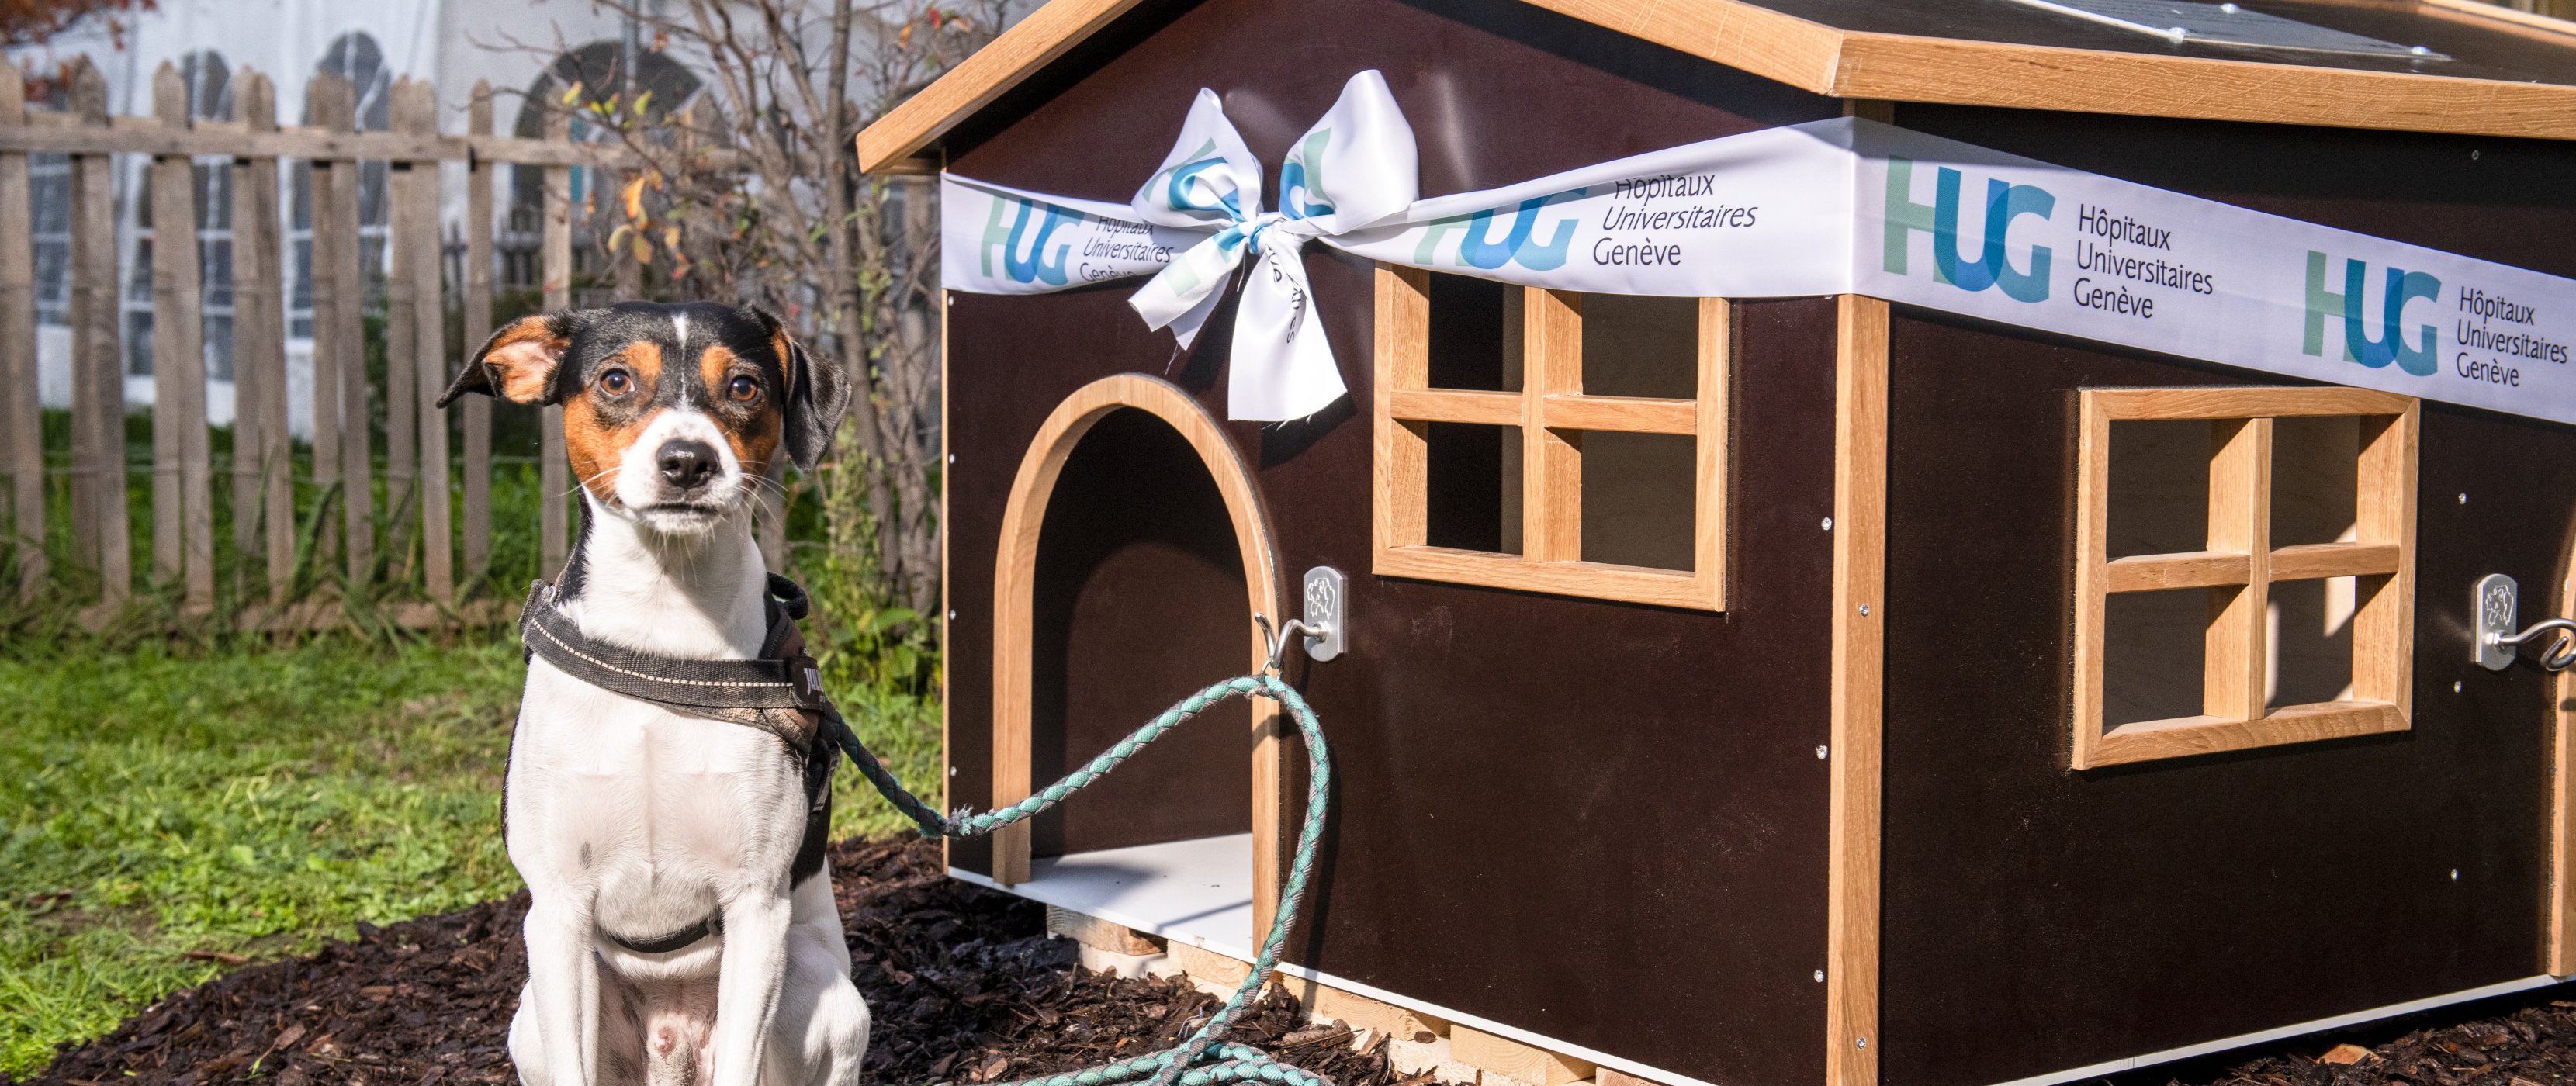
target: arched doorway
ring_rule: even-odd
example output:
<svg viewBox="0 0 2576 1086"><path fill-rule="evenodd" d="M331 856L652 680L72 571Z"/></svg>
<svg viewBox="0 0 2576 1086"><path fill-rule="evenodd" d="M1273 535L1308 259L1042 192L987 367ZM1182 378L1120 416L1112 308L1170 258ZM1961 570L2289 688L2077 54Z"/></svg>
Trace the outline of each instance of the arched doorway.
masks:
<svg viewBox="0 0 2576 1086"><path fill-rule="evenodd" d="M1267 656L1253 614L1280 615L1278 578L1267 520L1248 471L1214 418L1182 390L1155 377L1130 374L1101 379L1069 396L1044 422L1020 464L1006 508L996 557L993 798L997 806L1029 796L1034 779L1091 755L1191 689L1260 664ZM993 878L1006 885L1029 881L1033 856L1249 830L1253 932L1266 930L1278 894L1281 736L1270 704L1258 701L1164 739L1166 765L1134 767L1085 795L1088 812L1006 830L994 841ZM1206 766L1249 754L1248 773Z"/></svg>

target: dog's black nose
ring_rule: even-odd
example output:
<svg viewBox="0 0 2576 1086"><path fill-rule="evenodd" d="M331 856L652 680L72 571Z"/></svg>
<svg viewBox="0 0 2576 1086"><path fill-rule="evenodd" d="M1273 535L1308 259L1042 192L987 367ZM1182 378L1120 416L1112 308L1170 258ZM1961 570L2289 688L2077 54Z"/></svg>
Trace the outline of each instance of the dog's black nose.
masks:
<svg viewBox="0 0 2576 1086"><path fill-rule="evenodd" d="M706 483L721 466L715 450L704 442L692 440L672 440L664 443L657 451L657 462L661 478L672 486L683 490L694 489Z"/></svg>

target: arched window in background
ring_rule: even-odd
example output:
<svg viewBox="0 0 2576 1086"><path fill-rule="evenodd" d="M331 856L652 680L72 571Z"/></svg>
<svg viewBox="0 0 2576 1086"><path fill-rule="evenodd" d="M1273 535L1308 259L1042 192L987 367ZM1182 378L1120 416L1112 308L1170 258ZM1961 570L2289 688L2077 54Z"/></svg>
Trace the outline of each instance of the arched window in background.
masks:
<svg viewBox="0 0 2576 1086"><path fill-rule="evenodd" d="M600 40L561 53L529 87L512 129L521 138L543 138L547 110L562 108L565 93L577 83L581 89L578 103L645 100L648 124L670 117L697 96L702 82L682 64L657 51L638 51L632 64L620 63L627 47L615 40ZM502 289L533 289L541 286L543 167L512 167L508 213L498 247ZM576 212L573 224L573 269L576 277L601 274L603 255L586 213ZM600 184L587 167L570 169L569 203L585 212L599 193ZM569 123L569 137L576 142L610 137L576 113ZM575 305L593 304L607 300L603 297L574 297Z"/></svg>
<svg viewBox="0 0 2576 1086"><path fill-rule="evenodd" d="M190 226L198 233L204 344L209 375L218 381L232 378L231 344L232 295L230 275L231 216L228 159L198 158L192 166L197 221ZM158 225L152 218L151 172L148 160L137 158L126 204L127 285L122 302L127 373L139 376L151 374L154 324L152 307L153 245ZM182 56L178 66L187 88L190 117L197 120L229 119L232 114L230 69L219 52L204 50Z"/></svg>
<svg viewBox="0 0 2576 1086"><path fill-rule="evenodd" d="M315 72L335 74L349 81L356 93L355 127L362 131L380 131L388 128L391 76L378 43L364 32L349 32L332 41ZM289 335L299 338L312 337L312 296L313 180L309 163L295 163L290 184L290 239L293 280L289 301ZM386 200L388 168L384 161L361 162L359 176L360 259L362 282L362 304L380 305L385 287L388 223ZM308 102L306 123L312 123Z"/></svg>

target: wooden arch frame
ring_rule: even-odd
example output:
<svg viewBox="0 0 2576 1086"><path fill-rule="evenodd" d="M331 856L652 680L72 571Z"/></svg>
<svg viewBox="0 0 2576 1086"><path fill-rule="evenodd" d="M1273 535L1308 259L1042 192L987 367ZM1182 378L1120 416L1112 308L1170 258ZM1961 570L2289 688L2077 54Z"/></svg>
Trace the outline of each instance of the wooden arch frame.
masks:
<svg viewBox="0 0 2576 1086"><path fill-rule="evenodd" d="M996 555L994 617L992 802L997 809L1031 795L1033 652L1033 613L1037 553L1044 519L1060 475L1073 450L1096 423L1119 408L1149 412L1180 434L1197 454L1223 497L1241 555L1247 591L1245 622L1250 668L1266 664L1266 646L1252 614L1280 616L1280 584L1268 518L1250 473L1217 420L1183 390L1157 377L1131 373L1102 378L1072 393L1043 422L1017 470L1006 505ZM1271 923L1279 891L1283 737L1273 703L1252 698L1252 793L1254 944ZM996 833L992 856L993 878L1006 886L1030 878L1031 840L1029 823L1023 822Z"/></svg>

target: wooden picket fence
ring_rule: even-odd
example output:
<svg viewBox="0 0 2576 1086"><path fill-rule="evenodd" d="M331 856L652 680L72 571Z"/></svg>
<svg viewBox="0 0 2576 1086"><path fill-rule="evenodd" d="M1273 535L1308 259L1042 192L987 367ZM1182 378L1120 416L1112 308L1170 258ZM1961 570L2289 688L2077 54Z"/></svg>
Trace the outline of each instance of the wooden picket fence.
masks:
<svg viewBox="0 0 2576 1086"><path fill-rule="evenodd" d="M328 622L333 600L289 600L289 574L301 560L339 565L353 596L374 589L378 521L371 477L379 463L367 419L370 391L380 391L388 412L382 466L393 536L419 535L417 617L457 614L459 571L483 570L491 551L492 404L480 396L463 401L461 480L451 480L450 421L433 404L462 359L494 326L495 165L518 164L544 168L540 275L545 308L566 307L573 273L570 168L633 169L622 149L568 140L566 114L552 109L545 139L493 135L493 93L480 83L470 98L468 135L440 134L437 97L429 83L404 78L391 87L389 131L356 131L356 96L349 82L325 73L307 84L308 127L278 125L273 83L253 71L236 73L230 120L191 120L185 81L166 62L155 75L153 117L109 117L104 77L84 59L67 72L69 111L29 111L22 74L0 63L0 472L11 478L21 600L33 600L47 579L45 461L41 445L30 155L68 154L71 177L69 324L72 336L71 534L75 556L98 571L101 597L84 613L111 616L130 598L135 581L128 520L119 280L111 156L151 155L152 382L151 573L181 591L183 612L212 610L216 598L214 476L208 429L194 166L211 157L230 162L236 416L229 483L235 549L243 566L265 566L266 603L243 612L245 624ZM311 163L313 399L310 478L291 479L280 162ZM380 390L369 389L362 321L360 165L389 164L385 379ZM561 409L548 408L543 425L541 563L554 569L569 543ZM441 165L467 163L462 283L442 282ZM297 480L337 496L334 517L299 527L292 502ZM446 341L450 290L462 314L460 343ZM461 526L450 523L451 487L461 482Z"/></svg>

